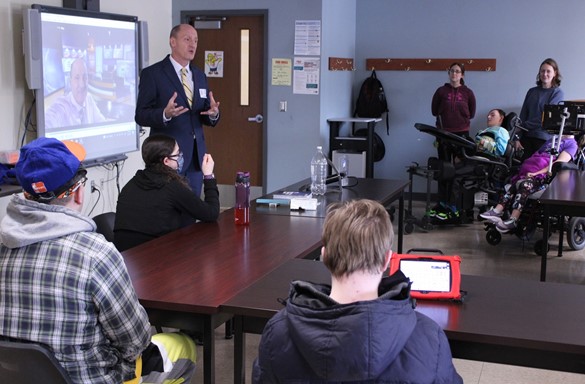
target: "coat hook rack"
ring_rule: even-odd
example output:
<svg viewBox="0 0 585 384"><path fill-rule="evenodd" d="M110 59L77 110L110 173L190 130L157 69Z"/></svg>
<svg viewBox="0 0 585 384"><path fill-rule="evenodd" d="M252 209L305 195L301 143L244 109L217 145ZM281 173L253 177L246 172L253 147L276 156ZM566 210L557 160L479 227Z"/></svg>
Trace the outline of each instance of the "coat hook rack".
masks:
<svg viewBox="0 0 585 384"><path fill-rule="evenodd" d="M355 69L354 63L354 59L352 58L329 57L329 65L328 69L331 71L354 71Z"/></svg>
<svg viewBox="0 0 585 384"><path fill-rule="evenodd" d="M496 71L496 59L486 58L479 59L475 58L423 58L406 59L402 58L370 58L366 59L366 70L374 70L417 71L442 71L447 70L452 63L457 62L464 64L466 71L479 71L492 72Z"/></svg>

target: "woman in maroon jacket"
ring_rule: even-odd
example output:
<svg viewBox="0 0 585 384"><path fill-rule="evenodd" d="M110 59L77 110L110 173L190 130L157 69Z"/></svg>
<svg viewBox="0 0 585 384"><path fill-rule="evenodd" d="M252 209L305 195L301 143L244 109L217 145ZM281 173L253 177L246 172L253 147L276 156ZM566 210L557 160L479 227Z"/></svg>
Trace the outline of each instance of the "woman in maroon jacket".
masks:
<svg viewBox="0 0 585 384"><path fill-rule="evenodd" d="M436 124L437 128L443 129L452 133L463 136L468 136L470 128L470 120L474 117L476 109L476 101L473 91L465 85L464 77L465 73L464 65L460 63L452 63L448 70L450 82L445 84L437 89L432 100L432 114L437 117Z"/></svg>
<svg viewBox="0 0 585 384"><path fill-rule="evenodd" d="M438 88L433 96L431 107L433 116L436 116L436 124L437 128L442 129L453 134L464 137L471 141L473 140L469 137L470 121L474 116L476 111L476 101L473 91L465 85L464 77L465 75L465 66L461 63L452 63L448 70L449 82ZM439 203L429 213L430 216L445 220L451 219L448 214L455 210L452 208L454 202L449 201L449 196L451 196L451 182L447 181L443 181L438 184ZM442 142L438 140L438 160L451 162L454 161L454 150L451 144Z"/></svg>

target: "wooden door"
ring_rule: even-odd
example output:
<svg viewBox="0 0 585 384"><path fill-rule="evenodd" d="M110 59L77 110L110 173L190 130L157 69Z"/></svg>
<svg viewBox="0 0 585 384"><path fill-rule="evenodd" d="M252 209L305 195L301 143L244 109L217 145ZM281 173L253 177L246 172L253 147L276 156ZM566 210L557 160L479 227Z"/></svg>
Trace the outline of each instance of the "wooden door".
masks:
<svg viewBox="0 0 585 384"><path fill-rule="evenodd" d="M221 23L221 29L210 29L198 28L195 19L198 16L194 15L190 18L190 22L197 29L199 41L194 63L198 68L205 69L206 51L222 51L223 77L214 77L214 73L207 73L209 85L216 101L220 102L221 119L217 126L204 128L208 152L212 155L215 161L215 173L219 184L234 184L237 171L249 171L251 175L251 186L262 186L263 176L263 124L248 119L257 115L263 115L264 63L264 15L227 16ZM247 30L249 35L249 64L248 71L241 72L242 42L242 30ZM243 106L241 96L241 77L248 73L249 82L248 101Z"/></svg>

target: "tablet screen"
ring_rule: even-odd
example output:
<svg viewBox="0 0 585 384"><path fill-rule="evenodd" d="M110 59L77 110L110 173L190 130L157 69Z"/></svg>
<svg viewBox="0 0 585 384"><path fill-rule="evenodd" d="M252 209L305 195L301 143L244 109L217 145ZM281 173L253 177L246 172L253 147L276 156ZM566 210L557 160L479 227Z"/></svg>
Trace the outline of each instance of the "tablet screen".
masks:
<svg viewBox="0 0 585 384"><path fill-rule="evenodd" d="M399 269L409 278L412 283L411 290L425 292L451 292L451 269L450 262L444 261L419 259L417 260L401 260Z"/></svg>

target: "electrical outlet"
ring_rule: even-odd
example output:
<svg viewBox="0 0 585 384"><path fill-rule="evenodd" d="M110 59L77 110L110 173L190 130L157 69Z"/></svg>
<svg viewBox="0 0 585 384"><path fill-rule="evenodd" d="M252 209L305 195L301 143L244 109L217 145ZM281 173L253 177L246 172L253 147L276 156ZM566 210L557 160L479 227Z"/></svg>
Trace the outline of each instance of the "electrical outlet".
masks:
<svg viewBox="0 0 585 384"><path fill-rule="evenodd" d="M287 101L280 101L279 104L279 111L282 112L286 112L287 110Z"/></svg>

